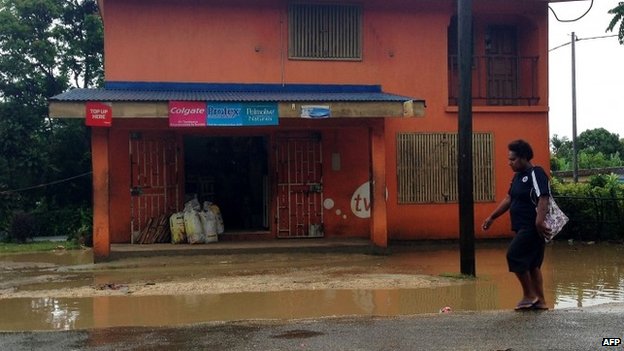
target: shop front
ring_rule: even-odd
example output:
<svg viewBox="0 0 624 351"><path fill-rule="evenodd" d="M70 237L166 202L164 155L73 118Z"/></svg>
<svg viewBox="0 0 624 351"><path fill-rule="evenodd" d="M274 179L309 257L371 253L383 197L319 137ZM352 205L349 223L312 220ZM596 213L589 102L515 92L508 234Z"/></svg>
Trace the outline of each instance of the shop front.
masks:
<svg viewBox="0 0 624 351"><path fill-rule="evenodd" d="M423 115L424 101L382 92L380 86L258 85L235 85L151 83L108 83L105 89L73 90L50 99L50 116L56 118L83 118L91 126L94 199L94 251L96 261L109 256L111 243L142 243L147 228L160 220L163 225L172 214L183 211L185 203L193 199L218 206L224 225L218 241L299 238L339 238L358 237L369 238L375 246L387 246L385 128L385 118L407 118Z"/></svg>

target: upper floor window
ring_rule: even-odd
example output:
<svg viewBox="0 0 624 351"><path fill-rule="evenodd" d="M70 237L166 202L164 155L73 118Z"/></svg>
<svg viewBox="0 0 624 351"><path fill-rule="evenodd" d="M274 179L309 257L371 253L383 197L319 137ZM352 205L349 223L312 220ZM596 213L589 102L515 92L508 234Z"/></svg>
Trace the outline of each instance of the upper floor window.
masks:
<svg viewBox="0 0 624 351"><path fill-rule="evenodd" d="M528 46L527 42L531 40L525 28L514 24L495 25L482 21L474 21L473 26L473 50L472 75L473 105L501 105L505 106L534 105L539 102L538 89L538 56L528 56L526 51L522 52L520 48ZM456 105L458 96L459 72L459 66L457 54L457 20L454 16L448 29L449 76L449 105Z"/></svg>
<svg viewBox="0 0 624 351"><path fill-rule="evenodd" d="M323 60L362 60L362 9L360 5L344 4L326 4L292 3L288 7L289 29L289 58L294 59Z"/></svg>

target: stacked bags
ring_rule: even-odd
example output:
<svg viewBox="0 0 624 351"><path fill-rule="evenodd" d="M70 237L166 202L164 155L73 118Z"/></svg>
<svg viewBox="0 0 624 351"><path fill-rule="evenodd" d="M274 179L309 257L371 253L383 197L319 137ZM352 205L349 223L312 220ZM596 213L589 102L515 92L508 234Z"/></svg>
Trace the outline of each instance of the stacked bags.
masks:
<svg viewBox="0 0 624 351"><path fill-rule="evenodd" d="M173 244L185 243L194 244L210 243L218 241L218 234L224 233L224 226L221 214L218 206L206 200L202 207L196 198L186 203L183 211L173 214L170 218L170 224Z"/></svg>

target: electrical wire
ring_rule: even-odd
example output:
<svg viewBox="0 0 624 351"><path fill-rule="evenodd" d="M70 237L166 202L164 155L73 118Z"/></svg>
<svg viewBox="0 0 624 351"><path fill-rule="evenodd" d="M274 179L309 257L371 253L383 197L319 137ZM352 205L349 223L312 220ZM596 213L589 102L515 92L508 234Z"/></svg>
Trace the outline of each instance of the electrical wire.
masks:
<svg viewBox="0 0 624 351"><path fill-rule="evenodd" d="M609 35L599 36L584 38L576 38L576 41L588 40L601 39L615 37L619 36L616 34L612 35ZM549 48L549 52L551 52L562 47L572 44L569 42L567 42L550 49Z"/></svg>
<svg viewBox="0 0 624 351"><path fill-rule="evenodd" d="M589 7L585 13L579 17L575 19L568 20L564 20L560 19L559 18L554 10L550 5L548 6L549 10L553 13L554 16L557 21L566 23L567 22L574 22L579 20L589 13L593 6L594 2L594 0L591 0L591 3Z"/></svg>
<svg viewBox="0 0 624 351"><path fill-rule="evenodd" d="M1 195L20 192L23 191L46 187L52 185L63 183L71 180L86 176L92 174L92 171L90 171L85 173L59 180L43 184L28 187L17 189L1 191L0 194Z"/></svg>

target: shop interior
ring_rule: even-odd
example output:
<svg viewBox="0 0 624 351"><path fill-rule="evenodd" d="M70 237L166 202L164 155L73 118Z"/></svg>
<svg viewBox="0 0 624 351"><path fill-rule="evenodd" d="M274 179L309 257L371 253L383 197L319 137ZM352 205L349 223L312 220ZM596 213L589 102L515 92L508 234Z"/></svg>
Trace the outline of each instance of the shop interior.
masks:
<svg viewBox="0 0 624 351"><path fill-rule="evenodd" d="M223 219L226 233L265 231L269 229L268 215L269 199L267 138L261 136L245 137L221 137L187 136L184 140L185 186L185 199L192 199L195 195L200 202L209 201L215 203L220 209Z"/></svg>

